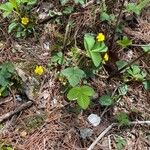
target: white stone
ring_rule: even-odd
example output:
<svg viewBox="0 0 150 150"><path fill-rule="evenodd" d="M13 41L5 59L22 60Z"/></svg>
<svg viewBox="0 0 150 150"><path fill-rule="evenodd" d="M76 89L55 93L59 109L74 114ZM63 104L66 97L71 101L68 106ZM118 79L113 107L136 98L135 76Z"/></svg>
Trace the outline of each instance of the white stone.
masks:
<svg viewBox="0 0 150 150"><path fill-rule="evenodd" d="M101 120L101 118L96 114L90 114L88 117L88 121L94 126L98 126L100 124Z"/></svg>

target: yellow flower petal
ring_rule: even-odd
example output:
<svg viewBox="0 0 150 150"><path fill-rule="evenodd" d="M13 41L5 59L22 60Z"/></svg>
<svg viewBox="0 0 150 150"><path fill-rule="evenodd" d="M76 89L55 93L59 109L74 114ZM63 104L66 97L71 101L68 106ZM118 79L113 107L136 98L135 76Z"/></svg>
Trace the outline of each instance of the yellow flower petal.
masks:
<svg viewBox="0 0 150 150"><path fill-rule="evenodd" d="M105 53L104 56L104 58L103 58L105 62L109 60L109 56L108 53Z"/></svg>
<svg viewBox="0 0 150 150"><path fill-rule="evenodd" d="M44 71L44 68L41 66L36 66L35 71L34 69L35 74L40 75L42 75Z"/></svg>
<svg viewBox="0 0 150 150"><path fill-rule="evenodd" d="M27 17L23 17L22 19L21 17L21 22L23 25L27 25L29 22L29 18Z"/></svg>
<svg viewBox="0 0 150 150"><path fill-rule="evenodd" d="M101 42L105 40L105 35L103 33L99 33L96 38L98 42Z"/></svg>

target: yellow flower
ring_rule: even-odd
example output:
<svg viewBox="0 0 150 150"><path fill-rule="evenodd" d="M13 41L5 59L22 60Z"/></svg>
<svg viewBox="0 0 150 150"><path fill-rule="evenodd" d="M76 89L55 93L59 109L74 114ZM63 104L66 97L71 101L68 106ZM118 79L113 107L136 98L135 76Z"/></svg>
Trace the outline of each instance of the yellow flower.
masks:
<svg viewBox="0 0 150 150"><path fill-rule="evenodd" d="M104 58L103 58L106 63L109 59L109 57L108 53L105 53L104 56Z"/></svg>
<svg viewBox="0 0 150 150"><path fill-rule="evenodd" d="M21 22L23 25L27 25L29 22L29 18L27 17L23 17L21 18Z"/></svg>
<svg viewBox="0 0 150 150"><path fill-rule="evenodd" d="M40 75L42 75L44 71L44 68L41 66L36 66L35 71L34 69L35 74Z"/></svg>
<svg viewBox="0 0 150 150"><path fill-rule="evenodd" d="M99 33L96 38L98 42L101 42L105 40L105 35L103 33Z"/></svg>

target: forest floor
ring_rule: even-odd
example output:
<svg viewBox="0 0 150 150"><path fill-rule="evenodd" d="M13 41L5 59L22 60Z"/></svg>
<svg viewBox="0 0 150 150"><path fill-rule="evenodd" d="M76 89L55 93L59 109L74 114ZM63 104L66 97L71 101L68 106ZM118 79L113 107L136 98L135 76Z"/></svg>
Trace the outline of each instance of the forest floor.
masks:
<svg viewBox="0 0 150 150"><path fill-rule="evenodd" d="M64 15L58 15L41 20L36 24L36 33L27 38L19 39L7 33L8 21L3 19L0 15L0 64L9 61L13 63L25 73L27 78L26 84L28 84L30 78L34 77L41 83L36 88L32 105L24 110L15 114L11 117L3 121L0 125L0 142L2 150L7 149L6 147L12 147L16 150L87 150L102 132L115 122L115 115L119 112L127 112L130 122L136 121L138 122L125 126L123 126L116 124L97 142L93 149L96 150L115 150L119 149L130 150L150 150L150 124L137 123L140 121L146 121L150 120L150 92L144 89L142 84L134 82L128 83L128 92L119 99L114 105L107 107L101 106L96 99L94 99L92 105L87 109L83 111L78 110L75 103L68 101L64 92L64 87L57 78L57 74L61 67L56 66L51 61L53 53L61 51L64 43L64 38L67 34L67 40L65 48L65 53L68 53L73 46L83 50L83 37L85 33L94 33L96 34L100 32L104 33L108 47L111 47L111 40L114 27L109 25L107 22L99 20L99 4L92 3L83 8L81 5L73 5L71 2L70 6L74 7L74 11L70 14ZM124 13L121 14L121 20L124 24L121 35L125 35L129 38L133 40L135 44L145 44L150 43L150 8L148 5L142 12L140 16L130 16L130 19L126 18ZM115 68L111 61L107 63L97 75L90 78L88 82L94 89L99 97L106 93L110 93L115 94L118 86L121 82L119 74L107 82L107 78ZM27 97L22 96L20 92L14 89L10 89L10 94L6 97L0 97L0 116L14 110L28 101ZM140 47L131 47L123 49L114 43L113 48L117 57L117 59L129 62L139 57L143 52ZM56 12L62 12L64 7L59 4L59 2L45 0L38 3L38 4L33 10L42 16L44 11L47 13L47 10L53 10ZM140 58L137 62L141 68L147 71L148 79L150 76L150 56L148 55L143 58ZM120 7L119 1L115 3L108 1L107 8L109 12L117 15ZM101 121L99 125L95 127L89 123L88 118L89 114L96 114L101 117ZM34 69L36 65L42 65L45 69L44 74L39 77L35 77L34 73ZM84 130L90 130L91 135L88 135L84 140L82 133L86 134ZM72 20L73 24L72 26L68 31L67 26ZM21 101L16 100L16 95L21 96Z"/></svg>

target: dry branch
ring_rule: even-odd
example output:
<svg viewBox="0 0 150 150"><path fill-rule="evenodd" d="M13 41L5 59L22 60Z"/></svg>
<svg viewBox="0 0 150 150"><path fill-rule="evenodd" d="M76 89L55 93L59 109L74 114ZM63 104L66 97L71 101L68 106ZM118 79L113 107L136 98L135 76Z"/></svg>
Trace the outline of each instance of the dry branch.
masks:
<svg viewBox="0 0 150 150"><path fill-rule="evenodd" d="M29 101L21 105L14 110L7 113L1 116L0 117L0 123L9 118L23 110L31 106L33 103L32 101Z"/></svg>
<svg viewBox="0 0 150 150"><path fill-rule="evenodd" d="M105 135L108 131L109 131L115 126L120 125L117 123L113 123L107 127L96 139L90 146L87 150L92 150L95 146ZM143 125L145 124L150 125L150 121L132 121L134 122L130 122L129 125L134 125L138 124Z"/></svg>

